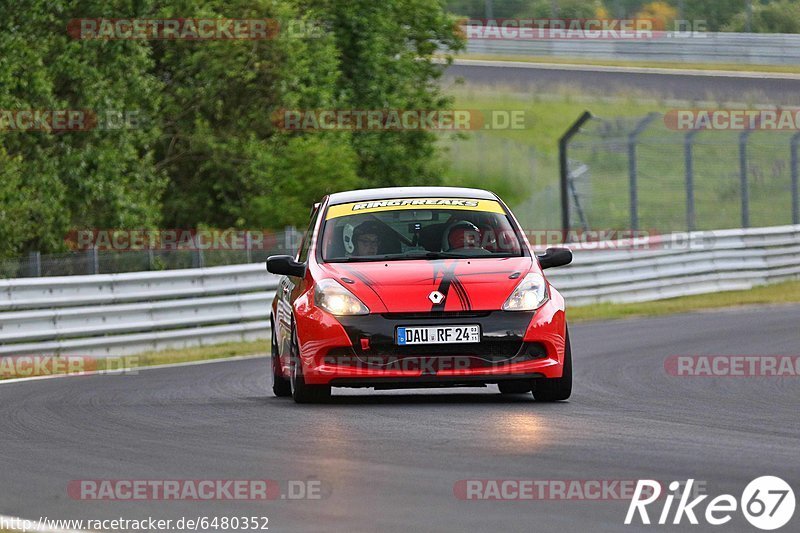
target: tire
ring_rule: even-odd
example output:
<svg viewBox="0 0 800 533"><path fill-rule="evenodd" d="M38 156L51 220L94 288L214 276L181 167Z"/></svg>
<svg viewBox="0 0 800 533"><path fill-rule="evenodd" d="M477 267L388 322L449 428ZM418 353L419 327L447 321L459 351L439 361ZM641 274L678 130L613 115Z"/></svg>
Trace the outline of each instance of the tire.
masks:
<svg viewBox="0 0 800 533"><path fill-rule="evenodd" d="M568 330L567 328L565 343L565 357L562 377L558 378L544 378L535 380L533 391L533 395L536 401L545 402L553 402L566 400L571 396L572 386L572 364L571 347Z"/></svg>
<svg viewBox="0 0 800 533"><path fill-rule="evenodd" d="M324 403L330 399L331 395L331 387L324 385L307 385L304 380L302 373L302 366L299 356L299 348L295 337L293 335L292 350L291 393L295 402L300 404L309 403Z"/></svg>
<svg viewBox="0 0 800 533"><path fill-rule="evenodd" d="M532 383L529 381L507 381L498 383L498 386L500 393L505 395L510 394L519 394L530 393L532 389Z"/></svg>
<svg viewBox="0 0 800 533"><path fill-rule="evenodd" d="M280 365L280 358L278 353L277 344L275 337L274 327L273 325L271 344L271 362L272 388L273 394L277 397L288 397L292 395L291 382L282 376Z"/></svg>

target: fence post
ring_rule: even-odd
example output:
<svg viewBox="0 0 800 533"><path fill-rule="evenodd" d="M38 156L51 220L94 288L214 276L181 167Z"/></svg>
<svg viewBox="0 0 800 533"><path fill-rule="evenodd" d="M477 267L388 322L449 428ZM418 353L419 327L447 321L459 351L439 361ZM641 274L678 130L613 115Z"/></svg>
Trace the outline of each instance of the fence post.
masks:
<svg viewBox="0 0 800 533"><path fill-rule="evenodd" d="M192 255L192 262L194 268L204 268L204 258L203 251L200 245L200 240L196 231L192 239L193 244L194 248Z"/></svg>
<svg viewBox="0 0 800 533"><path fill-rule="evenodd" d="M565 239L570 227L569 204L569 190L568 183L569 177L567 151L569 141L592 116L589 111L585 111L569 128L562 136L559 140L560 189L561 210L562 220L562 231Z"/></svg>
<svg viewBox="0 0 800 533"><path fill-rule="evenodd" d="M32 251L29 253L28 268L28 275L31 277L41 277L41 255L39 251Z"/></svg>
<svg viewBox="0 0 800 533"><path fill-rule="evenodd" d="M747 170L747 143L751 130L747 129L740 134L739 139L739 153L740 175L741 214L741 227L748 228L750 224L749 215L749 194Z"/></svg>
<svg viewBox="0 0 800 533"><path fill-rule="evenodd" d="M791 188L792 210L792 224L800 224L800 203L798 199L799 194L798 181L798 144L800 141L800 132L793 134L790 142L791 164Z"/></svg>
<svg viewBox="0 0 800 533"><path fill-rule="evenodd" d="M658 113L649 113L646 117L639 121L633 131L629 133L628 140L629 176L630 214L630 230L638 230L638 198L637 175L638 171L636 161L636 145L638 141L638 136L646 129L649 124L659 116Z"/></svg>
<svg viewBox="0 0 800 533"><path fill-rule="evenodd" d="M686 201L687 231L694 231L696 222L695 213L694 182L693 181L694 176L693 169L693 144L695 136L700 130L694 130L686 134L684 138L685 171L686 187Z"/></svg>
<svg viewBox="0 0 800 533"><path fill-rule="evenodd" d="M93 245L87 252L88 272L90 274L99 274L99 256L97 248Z"/></svg>
<svg viewBox="0 0 800 533"><path fill-rule="evenodd" d="M298 231L295 226L285 226L284 233L284 253L290 255L295 254L298 250L299 244L297 241L299 240L297 235Z"/></svg>
<svg viewBox="0 0 800 533"><path fill-rule="evenodd" d="M245 231L245 236L246 262L248 263L252 263L252 251L250 231L249 229Z"/></svg>

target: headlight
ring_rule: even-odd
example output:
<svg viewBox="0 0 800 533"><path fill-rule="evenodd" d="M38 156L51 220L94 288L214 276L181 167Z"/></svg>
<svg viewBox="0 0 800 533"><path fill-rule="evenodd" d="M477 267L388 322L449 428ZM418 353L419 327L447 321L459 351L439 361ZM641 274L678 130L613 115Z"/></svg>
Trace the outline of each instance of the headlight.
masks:
<svg viewBox="0 0 800 533"><path fill-rule="evenodd" d="M543 276L538 273L528 273L515 289L503 305L502 309L506 311L530 311L540 308L548 299L548 295L546 283Z"/></svg>
<svg viewBox="0 0 800 533"><path fill-rule="evenodd" d="M353 315L364 315L369 313L369 309L354 295L339 283L332 279L323 279L315 286L314 299L315 305L334 315L340 316Z"/></svg>

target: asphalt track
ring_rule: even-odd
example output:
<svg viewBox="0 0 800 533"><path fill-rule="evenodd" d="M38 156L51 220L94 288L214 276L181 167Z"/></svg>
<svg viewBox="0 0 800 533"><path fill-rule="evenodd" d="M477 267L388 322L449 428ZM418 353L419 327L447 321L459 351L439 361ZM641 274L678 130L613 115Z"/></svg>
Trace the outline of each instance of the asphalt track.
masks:
<svg viewBox="0 0 800 533"><path fill-rule="evenodd" d="M623 526L627 501L463 501L454 497L454 482L472 478L582 480L622 479L705 480L707 493L739 495L750 479L769 474L781 476L797 490L800 485L800 378L694 378L668 376L663 361L671 354L800 354L800 306L782 306L572 326L576 387L570 402L540 405L529 396L501 397L495 388L404 392L337 389L331 405L299 406L269 393L266 358L179 368L145 370L136 375L75 377L0 385L0 514L37 518L171 518L204 516L267 515L271 531L531 531L535 532L638 531L756 531L738 512L727 526ZM320 500L91 502L69 499L66 484L74 479L255 479L289 480L319 479L324 497ZM798 531L800 511L781 531Z"/></svg>
<svg viewBox="0 0 800 533"><path fill-rule="evenodd" d="M723 76L696 72L690 75L679 71L659 72L647 71L659 69L630 69L587 66L583 67L551 65L540 66L499 62L461 61L445 70L444 83L450 86L459 77L469 86L493 86L520 91L558 93L571 89L578 90L583 94L601 96L640 96L690 101L732 102L795 106L800 104L800 77L789 75L764 73L727 75Z"/></svg>

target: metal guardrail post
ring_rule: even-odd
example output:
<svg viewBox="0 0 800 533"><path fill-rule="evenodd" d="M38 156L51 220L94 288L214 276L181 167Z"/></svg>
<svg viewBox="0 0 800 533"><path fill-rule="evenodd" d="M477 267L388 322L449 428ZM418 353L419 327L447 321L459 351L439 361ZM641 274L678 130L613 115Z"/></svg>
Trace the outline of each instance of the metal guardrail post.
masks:
<svg viewBox="0 0 800 533"><path fill-rule="evenodd" d="M650 113L636 125L634 129L628 136L629 179L630 220L630 230L637 230L639 222L638 215L638 191L637 178L638 170L636 162L636 147L639 135L646 129L649 124L660 115L657 113Z"/></svg>
<svg viewBox="0 0 800 533"><path fill-rule="evenodd" d="M561 210L562 220L562 230L564 235L567 235L570 227L569 204L569 189L568 184L569 176L567 152L568 144L572 137L578 132L585 122L592 118L592 114L588 111L585 111L570 127L562 136L559 140L560 187Z"/></svg>
<svg viewBox="0 0 800 533"><path fill-rule="evenodd" d="M800 132L793 134L790 141L791 167L791 190L792 212L792 224L800 224L800 202L798 198L799 194L798 179L798 143L800 143Z"/></svg>
<svg viewBox="0 0 800 533"><path fill-rule="evenodd" d="M694 130L686 134L684 138L685 171L686 189L686 211L687 231L694 231L696 223L694 188L693 150L694 136L700 131Z"/></svg>
<svg viewBox="0 0 800 533"><path fill-rule="evenodd" d="M748 129L739 134L739 153L740 175L741 214L741 227L746 228L750 227L749 212L749 195L747 165L747 141L752 130Z"/></svg>

